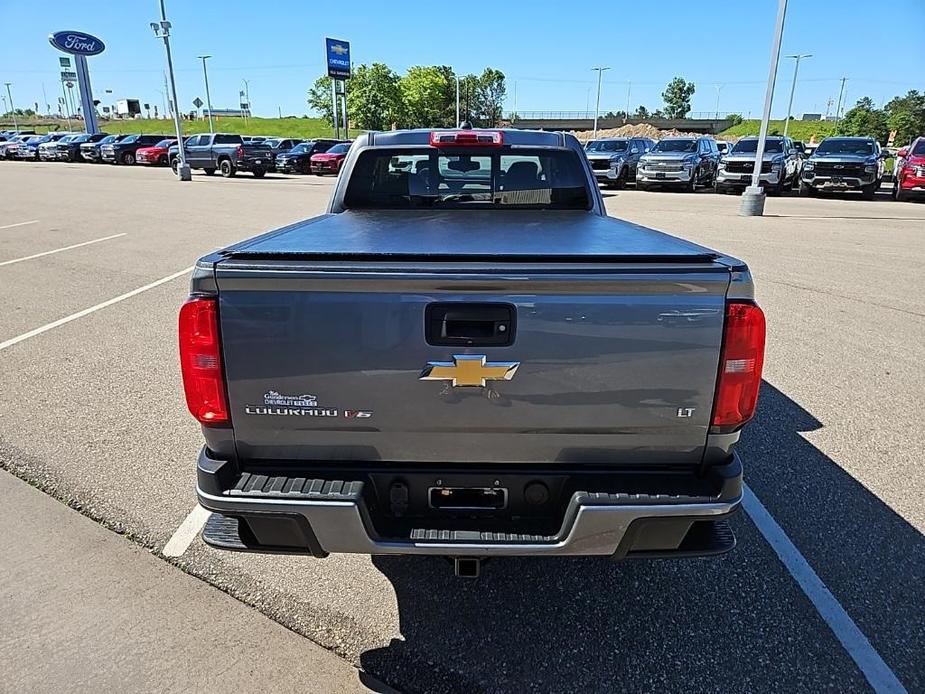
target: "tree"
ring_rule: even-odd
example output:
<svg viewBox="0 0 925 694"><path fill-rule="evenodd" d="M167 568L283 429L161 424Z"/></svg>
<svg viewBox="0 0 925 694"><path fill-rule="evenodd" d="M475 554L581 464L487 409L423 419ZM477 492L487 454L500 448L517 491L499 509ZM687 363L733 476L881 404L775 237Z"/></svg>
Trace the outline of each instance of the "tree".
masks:
<svg viewBox="0 0 925 694"><path fill-rule="evenodd" d="M894 98L885 105L884 109L886 113L888 130L896 130L895 142L901 146L908 145L917 137L925 132L925 94L921 94L916 90L910 90L905 96Z"/></svg>
<svg viewBox="0 0 925 694"><path fill-rule="evenodd" d="M671 82L667 85L666 90L662 93L662 97L665 103L665 113L667 118L685 118L691 109L690 101L695 91L695 87L694 83L685 81L682 77L674 77Z"/></svg>
<svg viewBox="0 0 925 694"><path fill-rule="evenodd" d="M873 136L884 145L887 141L889 129L887 125L887 116L884 111L874 108L873 100L868 97L863 97L857 101L855 106L847 111L839 123L838 128L839 134L853 136Z"/></svg>
<svg viewBox="0 0 925 694"><path fill-rule="evenodd" d="M307 101L310 109L329 122L333 122L333 115L331 95L331 78L327 76L323 76L318 78L308 92L307 97Z"/></svg>
<svg viewBox="0 0 925 694"><path fill-rule="evenodd" d="M375 63L370 66L360 65L354 68L347 87L348 114L351 122L358 128L368 130L390 130L392 123L401 122L403 107L399 76L383 63Z"/></svg>
<svg viewBox="0 0 925 694"><path fill-rule="evenodd" d="M639 119L646 119L651 117L651 115L645 106L640 105L637 109L633 117Z"/></svg>
<svg viewBox="0 0 925 694"><path fill-rule="evenodd" d="M503 104L506 94L505 75L499 70L487 67L478 79L478 85L479 125L487 127L495 127L499 125L503 116Z"/></svg>
<svg viewBox="0 0 925 694"><path fill-rule="evenodd" d="M445 66L412 66L400 80L399 85L403 103L404 125L411 127L446 127L455 123L455 78L451 69Z"/></svg>

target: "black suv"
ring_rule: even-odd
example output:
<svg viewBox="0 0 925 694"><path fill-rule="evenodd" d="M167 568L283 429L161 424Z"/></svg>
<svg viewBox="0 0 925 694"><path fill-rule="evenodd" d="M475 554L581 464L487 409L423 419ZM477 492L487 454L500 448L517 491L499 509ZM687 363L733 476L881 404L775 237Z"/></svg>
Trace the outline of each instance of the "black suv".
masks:
<svg viewBox="0 0 925 694"><path fill-rule="evenodd" d="M312 155L325 152L335 145L341 143L341 140L331 139L316 139L303 142L286 151L281 152L276 156L275 163L276 170L281 172L304 173L310 173L310 160Z"/></svg>
<svg viewBox="0 0 925 694"><path fill-rule="evenodd" d="M679 186L684 190L692 193L697 185L714 186L720 154L715 139L708 137L670 137L658 141L650 151L639 159L636 174L636 188L645 191L654 185L662 186L667 185Z"/></svg>
<svg viewBox="0 0 925 694"><path fill-rule="evenodd" d="M166 135L130 135L119 141L101 145L100 152L102 160L114 164L134 165L136 161L136 153L139 148L154 146L164 139Z"/></svg>
<svg viewBox="0 0 925 694"><path fill-rule="evenodd" d="M73 162L81 161L81 145L88 143L97 143L109 136L107 133L100 132L93 134L87 134L79 135L69 139L67 138L58 142L56 146L56 156L58 160Z"/></svg>
<svg viewBox="0 0 925 694"><path fill-rule="evenodd" d="M884 172L884 159L889 158L889 154L883 152L876 139L869 137L829 137L822 140L812 155L804 162L800 183L801 195L814 196L821 192L860 191L866 199L873 199L881 184Z"/></svg>

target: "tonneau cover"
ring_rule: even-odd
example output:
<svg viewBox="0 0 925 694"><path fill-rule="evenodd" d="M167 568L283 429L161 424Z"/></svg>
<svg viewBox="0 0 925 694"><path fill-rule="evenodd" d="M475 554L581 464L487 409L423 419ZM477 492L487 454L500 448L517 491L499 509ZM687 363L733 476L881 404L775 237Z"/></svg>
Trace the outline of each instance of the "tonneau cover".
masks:
<svg viewBox="0 0 925 694"><path fill-rule="evenodd" d="M720 256L714 251L678 238L622 220L584 212L540 210L374 210L328 214L291 225L227 248L223 253L226 257L283 257L292 256L334 259L367 256L371 259L387 257L465 258L470 259L500 257L517 260L605 260L709 262Z"/></svg>

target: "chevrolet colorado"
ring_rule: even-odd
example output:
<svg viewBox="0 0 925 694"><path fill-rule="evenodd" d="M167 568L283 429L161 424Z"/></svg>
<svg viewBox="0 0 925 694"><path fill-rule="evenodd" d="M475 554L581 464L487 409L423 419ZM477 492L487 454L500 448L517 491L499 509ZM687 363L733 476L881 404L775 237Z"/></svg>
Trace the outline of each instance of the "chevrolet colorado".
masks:
<svg viewBox="0 0 925 694"><path fill-rule="evenodd" d="M196 262L189 298L179 312L179 348L187 404L206 438L196 466L199 504L213 512L202 531L207 544L233 550L325 556L332 552L452 556L458 575L477 576L482 558L509 555L601 555L613 558L714 555L735 545L727 520L742 499L742 464L734 448L742 428L753 415L761 379L765 324L746 264L716 251L606 215L594 174L576 138L564 133L460 129L363 133L351 147L326 213L206 255Z"/></svg>

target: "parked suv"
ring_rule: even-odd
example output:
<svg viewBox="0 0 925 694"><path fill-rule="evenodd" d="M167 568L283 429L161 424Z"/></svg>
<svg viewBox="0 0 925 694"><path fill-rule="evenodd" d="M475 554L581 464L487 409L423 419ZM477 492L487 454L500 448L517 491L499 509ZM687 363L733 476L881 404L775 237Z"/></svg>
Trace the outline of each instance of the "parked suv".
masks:
<svg viewBox="0 0 925 694"><path fill-rule="evenodd" d="M101 151L101 147L110 144L118 142L130 136L122 134L120 135L107 135L97 142L85 142L79 145L80 156L86 161L93 163L102 163Z"/></svg>
<svg viewBox="0 0 925 694"><path fill-rule="evenodd" d="M640 158L636 173L636 187L640 190L648 190L654 185L670 185L679 186L692 193L696 185L713 186L715 181L719 152L714 139L707 137L671 137L658 141L650 152Z"/></svg>
<svg viewBox="0 0 925 694"><path fill-rule="evenodd" d="M768 194L775 195L798 184L802 163L802 152L789 137L767 137L761 167L759 182ZM745 137L735 144L729 153L719 162L716 179L716 192L741 192L751 183L759 137Z"/></svg>
<svg viewBox="0 0 925 694"><path fill-rule="evenodd" d="M299 143L288 151L281 152L276 156L275 163L276 170L281 172L310 173L310 158L315 154L327 152L332 147L342 141L333 139L317 139Z"/></svg>
<svg viewBox="0 0 925 694"><path fill-rule="evenodd" d="M872 137L830 137L823 139L813 154L804 164L800 186L801 195L814 196L819 192L846 191L860 191L866 199L873 199L882 182L884 167L883 160L890 155L883 153L878 142Z"/></svg>
<svg viewBox="0 0 925 694"><path fill-rule="evenodd" d="M609 186L622 187L629 181L635 181L637 166L640 158L654 147L656 141L646 138L603 138L588 142L585 148L585 153L592 167L596 180Z"/></svg>
<svg viewBox="0 0 925 694"><path fill-rule="evenodd" d="M916 139L909 147L900 149L897 153L897 161L894 170L894 176L893 195L896 200L905 201L915 196L920 197L925 197L925 135Z"/></svg>
<svg viewBox="0 0 925 694"><path fill-rule="evenodd" d="M114 164L134 165L136 161L136 154L139 149L155 145L167 137L163 135L131 135L119 141L100 146L101 158L105 161Z"/></svg>
<svg viewBox="0 0 925 694"><path fill-rule="evenodd" d="M81 146L85 143L95 143L100 141L107 137L107 133L101 133L90 134L86 133L63 138L56 144L56 158L62 161L77 162L81 160Z"/></svg>

